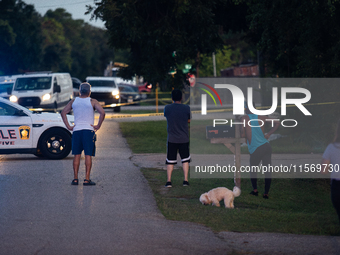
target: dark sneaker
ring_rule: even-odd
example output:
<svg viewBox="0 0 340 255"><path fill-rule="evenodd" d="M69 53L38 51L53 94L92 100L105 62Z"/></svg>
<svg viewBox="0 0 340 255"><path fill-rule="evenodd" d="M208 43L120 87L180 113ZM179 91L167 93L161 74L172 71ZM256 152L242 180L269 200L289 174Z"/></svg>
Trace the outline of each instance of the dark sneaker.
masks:
<svg viewBox="0 0 340 255"><path fill-rule="evenodd" d="M255 192L253 191L248 194L250 194L256 196L258 196L258 192Z"/></svg>
<svg viewBox="0 0 340 255"><path fill-rule="evenodd" d="M189 186L189 182L187 181L183 181L183 186Z"/></svg>
<svg viewBox="0 0 340 255"><path fill-rule="evenodd" d="M172 183L171 182L167 182L165 185L165 187L170 188L172 187Z"/></svg>
<svg viewBox="0 0 340 255"><path fill-rule="evenodd" d="M96 183L90 180L85 179L83 185L86 186L91 186L96 185Z"/></svg>
<svg viewBox="0 0 340 255"><path fill-rule="evenodd" d="M269 196L266 194L264 194L263 197L265 199L269 199Z"/></svg>

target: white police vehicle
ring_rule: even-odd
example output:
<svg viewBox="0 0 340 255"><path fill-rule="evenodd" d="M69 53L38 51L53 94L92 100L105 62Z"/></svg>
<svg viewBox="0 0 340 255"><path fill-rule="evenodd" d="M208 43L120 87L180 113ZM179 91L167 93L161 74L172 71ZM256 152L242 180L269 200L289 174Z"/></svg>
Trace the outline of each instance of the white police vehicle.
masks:
<svg viewBox="0 0 340 255"><path fill-rule="evenodd" d="M54 113L36 113L31 111L24 107L5 99L0 98L0 154L13 154L17 153L32 154L52 159L61 159L67 157L71 150L72 141L71 138L72 136L70 131L65 127L60 114ZM74 117L68 114L67 118L71 125L73 125Z"/></svg>

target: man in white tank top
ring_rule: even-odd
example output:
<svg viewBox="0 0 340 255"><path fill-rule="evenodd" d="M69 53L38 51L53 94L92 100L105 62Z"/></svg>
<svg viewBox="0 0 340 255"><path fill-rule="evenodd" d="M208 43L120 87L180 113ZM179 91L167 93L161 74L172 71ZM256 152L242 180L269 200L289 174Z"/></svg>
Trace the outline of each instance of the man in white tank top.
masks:
<svg viewBox="0 0 340 255"><path fill-rule="evenodd" d="M73 164L74 178L71 184L74 185L79 185L78 175L82 151L84 151L85 157L86 176L83 185L88 186L95 185L95 182L91 181L90 176L92 165L92 156L95 156L95 143L96 137L95 132L99 130L105 118L105 112L97 100L90 98L91 90L91 85L88 83L82 83L79 88L80 96L70 101L63 110L61 114L63 121L68 130L73 131L72 140L72 153L74 156ZM66 114L70 112L72 110L73 110L75 126L70 126L67 120ZM97 110L100 115L97 125L94 125L94 110Z"/></svg>

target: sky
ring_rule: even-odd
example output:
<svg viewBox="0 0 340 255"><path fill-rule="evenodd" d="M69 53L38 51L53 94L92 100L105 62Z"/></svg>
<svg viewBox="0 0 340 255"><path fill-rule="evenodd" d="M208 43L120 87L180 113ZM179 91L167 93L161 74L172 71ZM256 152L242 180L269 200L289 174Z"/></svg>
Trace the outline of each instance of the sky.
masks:
<svg viewBox="0 0 340 255"><path fill-rule="evenodd" d="M40 13L43 16L49 9L54 10L58 8L64 8L67 12L71 14L73 19L82 19L86 22L92 25L97 27L104 28L104 23L100 20L94 20L90 21L90 19L91 15L85 15L86 10L86 5L90 5L94 6L94 0L23 0L26 4L30 4L34 5L36 11Z"/></svg>

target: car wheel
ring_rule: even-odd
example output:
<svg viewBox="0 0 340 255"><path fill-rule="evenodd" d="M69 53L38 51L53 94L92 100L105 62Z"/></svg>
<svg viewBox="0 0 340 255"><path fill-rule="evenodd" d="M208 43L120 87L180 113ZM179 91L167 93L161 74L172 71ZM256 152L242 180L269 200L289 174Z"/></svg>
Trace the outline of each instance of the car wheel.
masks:
<svg viewBox="0 0 340 255"><path fill-rule="evenodd" d="M50 159L62 159L68 156L71 150L72 144L72 140L70 135L67 131L60 129L52 129L47 131L41 136L39 144L39 148L43 156Z"/></svg>
<svg viewBox="0 0 340 255"><path fill-rule="evenodd" d="M120 106L116 107L114 107L113 110L115 112L120 112Z"/></svg>

